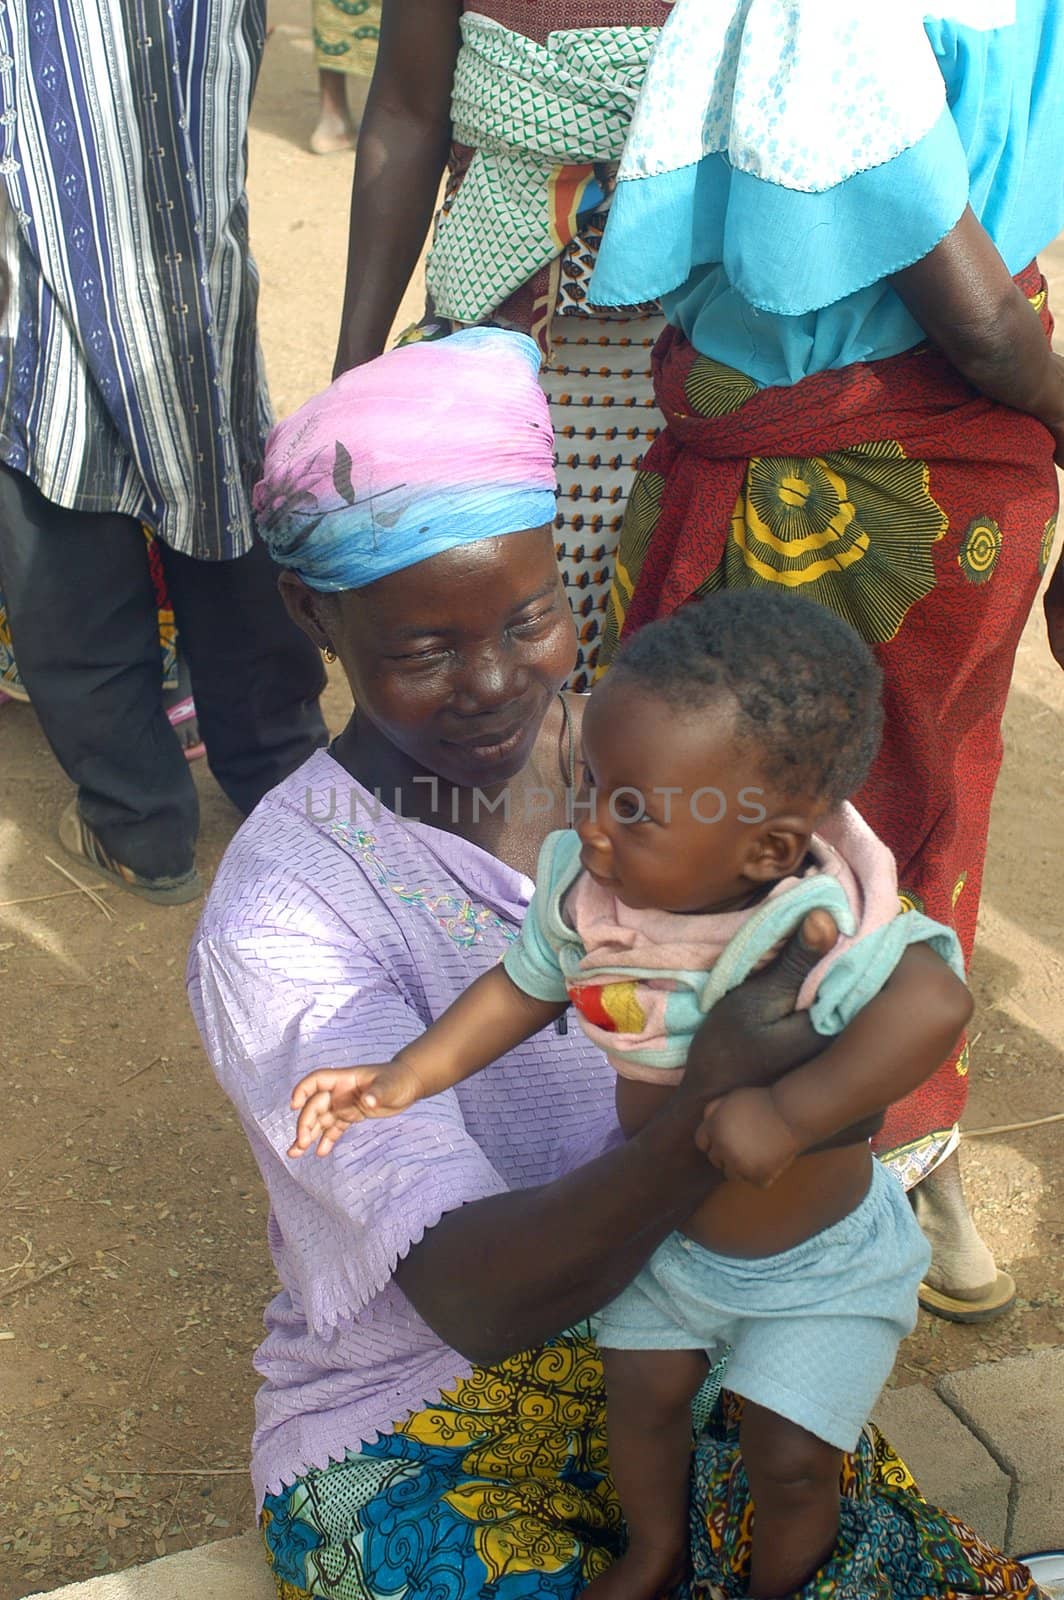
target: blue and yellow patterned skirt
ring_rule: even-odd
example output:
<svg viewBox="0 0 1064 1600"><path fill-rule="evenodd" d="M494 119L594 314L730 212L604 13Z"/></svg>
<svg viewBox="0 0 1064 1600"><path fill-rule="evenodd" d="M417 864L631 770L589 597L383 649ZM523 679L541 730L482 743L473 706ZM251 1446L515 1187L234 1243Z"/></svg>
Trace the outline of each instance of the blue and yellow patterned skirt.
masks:
<svg viewBox="0 0 1064 1600"><path fill-rule="evenodd" d="M571 1336L473 1375L357 1455L306 1476L265 1503L260 1526L280 1600L571 1600L622 1552L626 1535L607 1467L603 1374L598 1351L591 1340ZM1038 1597L1041 1593L1023 1566L995 1552L955 1519L925 1504L903 1464L871 1425L843 1469L840 1538L833 1558L804 1590L799 1600L953 1600L969 1596ZM737 1444L741 1402L725 1392L695 1443L691 1518L692 1600L745 1595L753 1513Z"/></svg>

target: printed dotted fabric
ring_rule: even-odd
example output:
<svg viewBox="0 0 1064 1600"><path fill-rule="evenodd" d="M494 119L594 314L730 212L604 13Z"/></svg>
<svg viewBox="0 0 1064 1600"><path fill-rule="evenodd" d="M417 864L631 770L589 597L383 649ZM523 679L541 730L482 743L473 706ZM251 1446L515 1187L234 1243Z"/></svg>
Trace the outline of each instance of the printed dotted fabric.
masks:
<svg viewBox="0 0 1064 1600"><path fill-rule="evenodd" d="M578 631L578 660L568 687L584 693L593 681L628 492L643 455L660 431L661 419L653 397L650 368L653 346L665 323L659 314L628 320L566 316L555 319L551 363L542 371L541 382L549 402L556 439L559 508L555 520L557 554Z"/></svg>
<svg viewBox="0 0 1064 1600"><path fill-rule="evenodd" d="M365 78L373 77L381 22L381 0L312 0L312 25L315 65L319 70L337 71Z"/></svg>

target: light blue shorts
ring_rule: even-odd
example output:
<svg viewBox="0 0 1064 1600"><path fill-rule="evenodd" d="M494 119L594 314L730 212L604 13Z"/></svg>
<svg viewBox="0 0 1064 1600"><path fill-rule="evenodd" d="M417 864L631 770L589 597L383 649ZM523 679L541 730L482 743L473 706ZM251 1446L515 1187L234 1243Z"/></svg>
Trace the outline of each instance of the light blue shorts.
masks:
<svg viewBox="0 0 1064 1600"><path fill-rule="evenodd" d="M930 1261L930 1250L898 1181L875 1160L869 1192L855 1210L835 1225L788 1251L760 1259L736 1259L709 1251L677 1232L668 1237L625 1291L605 1307L592 1324L600 1347L628 1350L704 1349L712 1360L730 1345L725 1386L845 1451L852 1451L893 1365L899 1343L916 1325L918 1287Z"/></svg>

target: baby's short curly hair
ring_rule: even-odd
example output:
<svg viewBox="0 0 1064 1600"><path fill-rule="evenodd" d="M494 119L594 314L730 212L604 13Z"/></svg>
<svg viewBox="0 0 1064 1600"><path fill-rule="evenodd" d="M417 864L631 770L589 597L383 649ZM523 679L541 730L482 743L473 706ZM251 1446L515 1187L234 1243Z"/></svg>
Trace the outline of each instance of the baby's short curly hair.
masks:
<svg viewBox="0 0 1064 1600"><path fill-rule="evenodd" d="M609 674L636 681L668 704L686 711L699 711L720 694L731 696L737 709L736 733L755 753L762 777L785 798L816 798L833 807L859 790L877 753L882 732L881 673L871 651L851 627L822 606L788 593L759 589L718 591L684 606L667 618L646 626L624 643Z"/></svg>

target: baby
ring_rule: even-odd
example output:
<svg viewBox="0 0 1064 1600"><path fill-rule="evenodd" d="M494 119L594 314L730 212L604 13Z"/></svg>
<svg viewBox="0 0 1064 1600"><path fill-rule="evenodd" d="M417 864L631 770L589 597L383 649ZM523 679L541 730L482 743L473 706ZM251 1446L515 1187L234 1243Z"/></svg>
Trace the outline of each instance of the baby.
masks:
<svg viewBox="0 0 1064 1600"><path fill-rule="evenodd" d="M712 1053L712 1005L772 955L810 912L828 913L841 935L798 997L816 1033L848 1037L771 1084L718 1085L702 1131L703 1147L725 1179L595 1321L607 1382L609 1460L630 1535L626 1555L585 1591L598 1600L652 1600L685 1576L692 1402L713 1359L730 1346L727 1385L744 1399L740 1444L755 1511L749 1594L789 1596L823 1564L838 1538L840 1453L853 1450L904 1336L911 1331L929 1251L897 1181L878 1165L855 1128L931 1075L971 1014L955 935L916 913L900 914L894 860L845 800L863 784L881 736L880 676L870 651L844 623L813 603L765 591L714 594L637 633L589 698L582 729L586 777L571 830L550 835L542 848L533 903L501 966L477 980L421 1037L387 1064L313 1073L296 1086L291 1105L300 1112L292 1156L327 1153L353 1122L393 1114L466 1078L555 1020L570 1006L618 1071L618 1120L629 1137L652 1117L683 1072L690 1048Z"/></svg>

